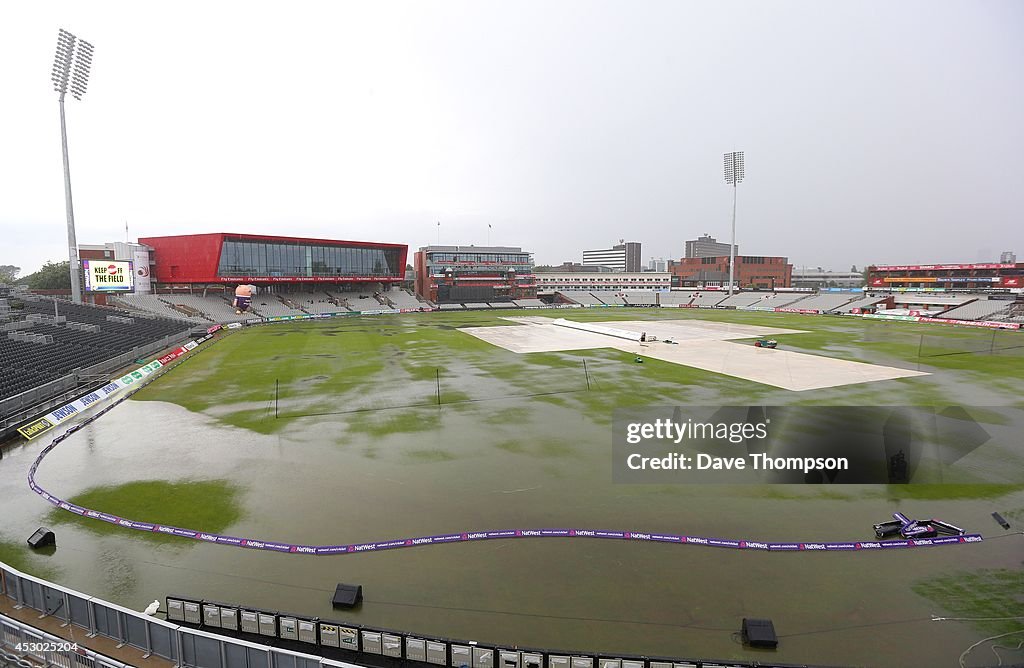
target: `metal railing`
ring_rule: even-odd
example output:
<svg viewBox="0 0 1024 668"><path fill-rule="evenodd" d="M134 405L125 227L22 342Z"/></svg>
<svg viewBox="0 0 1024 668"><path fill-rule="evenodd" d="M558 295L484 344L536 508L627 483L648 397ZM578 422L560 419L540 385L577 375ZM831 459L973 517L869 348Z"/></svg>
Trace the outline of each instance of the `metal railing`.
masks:
<svg viewBox="0 0 1024 668"><path fill-rule="evenodd" d="M9 599L16 609L27 608L40 612L42 618L48 617L59 620L74 634L76 629L84 631L78 645L89 652L85 646L90 638L101 636L117 641L119 648L128 646L141 650L141 666L148 657L159 657L184 668L359 668L355 665L312 655L226 637L182 626L134 611L21 572L0 561L0 595ZM68 639L52 637L41 630L0 615L0 643L9 654L18 643L68 643ZM12 652L24 658L58 666L92 666L118 668L127 665L94 653L90 663L82 660L81 652L57 653Z"/></svg>
<svg viewBox="0 0 1024 668"><path fill-rule="evenodd" d="M15 666L19 668L36 668L40 665L64 668L128 668L129 664L125 664L81 646L76 647L65 639L46 632L7 616L0 614L0 666Z"/></svg>

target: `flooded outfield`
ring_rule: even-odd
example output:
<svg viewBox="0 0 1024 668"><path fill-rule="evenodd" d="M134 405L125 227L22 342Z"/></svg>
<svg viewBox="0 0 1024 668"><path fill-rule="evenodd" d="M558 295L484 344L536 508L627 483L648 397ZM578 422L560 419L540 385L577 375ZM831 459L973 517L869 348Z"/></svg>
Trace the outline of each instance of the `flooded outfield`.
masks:
<svg viewBox="0 0 1024 668"><path fill-rule="evenodd" d="M479 342L453 328L462 324L508 324L489 314L438 314L266 327L231 335L178 369L57 447L40 468L38 482L67 499L94 488L148 480L223 480L235 486L242 516L222 533L309 544L349 543L450 532L528 527L590 527L778 541L869 540L871 525L898 509L912 517L940 517L987 536L983 544L880 553L765 553L634 542L548 539L468 543L334 557L273 554L183 541L156 541L134 532L99 532L74 516L56 526L58 551L30 562L68 586L139 609L154 599L175 593L469 640L573 650L757 659L766 655L743 650L734 636L742 616L771 617L781 638L775 661L865 665L954 665L960 651L987 634L968 624L928 621L949 612L915 591L949 574L1021 569L1022 537L990 538L1002 532L989 517L993 509L1024 522L1024 491L950 488L951 494L871 487L619 485L611 484L611 409L624 404L848 403L929 405L954 395L958 403L1021 408L1021 358L1013 354L976 356L974 364L946 363L965 356L925 358L924 376L822 390L809 396L652 360L636 366L630 354L609 350L519 355ZM858 320L715 313L714 317L811 331L778 337L785 348L917 370L916 342L872 341ZM26 488L23 475L44 442L9 449L0 465L0 498L4 499L3 541L15 544L54 517L49 506ZM356 613L335 613L328 603L336 582L363 583L366 601ZM983 462L1013 461L1014 451L983 447L971 455ZM986 427L1009 443L1020 433L1020 421ZM588 392L580 367L585 356L595 387ZM169 505L188 505L188 498L169 498Z"/></svg>

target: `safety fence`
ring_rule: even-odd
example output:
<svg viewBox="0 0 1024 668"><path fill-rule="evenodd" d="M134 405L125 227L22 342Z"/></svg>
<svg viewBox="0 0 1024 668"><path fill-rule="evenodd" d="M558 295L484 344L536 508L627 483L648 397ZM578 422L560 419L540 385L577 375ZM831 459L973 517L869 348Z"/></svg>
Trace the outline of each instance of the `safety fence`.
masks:
<svg viewBox="0 0 1024 668"><path fill-rule="evenodd" d="M78 629L84 632L77 643L80 650L88 643L88 638L98 635L140 650L138 665L144 665L144 659L153 656L168 660L178 666L201 668L315 668L322 666L357 668L354 664L296 651L227 637L183 626L140 613L21 572L0 561L0 596L5 596L15 607L28 608L42 613L42 617L58 619L70 629L69 637ZM58 666L91 666L119 668L125 664L89 651L75 651L67 638L59 638L0 615L0 643L8 653ZM14 651L20 645L23 651Z"/></svg>
<svg viewBox="0 0 1024 668"><path fill-rule="evenodd" d="M186 597L166 597L166 620L141 613L24 573L0 561L0 593L17 609L29 608L42 614L38 617L59 620L68 633L62 638L5 615L0 615L0 658L23 668L34 663L65 668L122 668L128 665L142 665L152 656L186 668L358 668L367 666L386 668L690 668L797 668L792 664L763 660L711 660L555 651L461 641L411 634ZM129 647L139 650L139 660L127 665L88 647L90 638L98 636L115 641L118 648Z"/></svg>
<svg viewBox="0 0 1024 668"><path fill-rule="evenodd" d="M38 664L63 668L128 668L129 664L123 663L98 653L79 644L51 634L7 616L0 614L0 666L9 666L19 668L37 668Z"/></svg>

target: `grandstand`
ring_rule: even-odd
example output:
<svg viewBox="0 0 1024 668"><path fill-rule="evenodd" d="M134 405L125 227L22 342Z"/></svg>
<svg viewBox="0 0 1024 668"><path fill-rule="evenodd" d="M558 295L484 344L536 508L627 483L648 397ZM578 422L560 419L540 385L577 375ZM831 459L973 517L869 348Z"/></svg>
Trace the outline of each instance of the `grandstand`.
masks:
<svg viewBox="0 0 1024 668"><path fill-rule="evenodd" d="M544 302L539 299L531 298L524 299L518 299L513 302L516 306L523 308L538 308L547 306Z"/></svg>
<svg viewBox="0 0 1024 668"><path fill-rule="evenodd" d="M767 296L756 305L775 308L804 308L801 302L814 293L776 293Z"/></svg>
<svg viewBox="0 0 1024 668"><path fill-rule="evenodd" d="M220 323L241 322L254 317L258 317L263 314L257 305L257 297L253 301L253 307L246 313L240 315L236 313L235 309L224 296L211 294L205 296L190 294L167 294L158 296L164 302L187 312L202 314L209 320Z"/></svg>
<svg viewBox="0 0 1024 668"><path fill-rule="evenodd" d="M18 414L41 404L54 397L104 379L106 374L187 335L191 323L179 318L148 316L142 317L120 309L75 304L0 287L0 300L3 322L0 326L0 432Z"/></svg>
<svg viewBox="0 0 1024 668"><path fill-rule="evenodd" d="M279 295L280 298L293 305L297 309L304 313L314 314L341 313L350 311L339 300L324 291L318 292L291 292Z"/></svg>
<svg viewBox="0 0 1024 668"><path fill-rule="evenodd" d="M413 295L404 289L394 289L381 294L390 304L393 308L404 309L416 309L425 307L426 305Z"/></svg>
<svg viewBox="0 0 1024 668"><path fill-rule="evenodd" d="M658 294L651 291L638 291L636 292L626 292L623 296L624 301L627 305L634 306L656 306Z"/></svg>
<svg viewBox="0 0 1024 668"><path fill-rule="evenodd" d="M793 304L792 308L797 308L807 310L816 310L824 313L843 306L858 299L856 295L852 293L821 293L807 297Z"/></svg>
<svg viewBox="0 0 1024 668"><path fill-rule="evenodd" d="M866 296L830 309L829 312L833 313L846 314L852 313L854 309L862 309L873 308L878 304L884 302L886 298L875 296Z"/></svg>
<svg viewBox="0 0 1024 668"><path fill-rule="evenodd" d="M726 297L726 292L711 291L709 292L700 292L694 293L692 304L698 307L704 307L709 308L719 305Z"/></svg>
<svg viewBox="0 0 1024 668"><path fill-rule="evenodd" d="M726 308L740 308L752 306L763 298L764 293L747 293L739 292L720 301L716 306Z"/></svg>
<svg viewBox="0 0 1024 668"><path fill-rule="evenodd" d="M370 294L344 293L330 293L338 299L351 310L356 311L368 311L379 310L383 308L390 308L385 304L383 304Z"/></svg>
<svg viewBox="0 0 1024 668"><path fill-rule="evenodd" d="M572 291L560 291L556 293L573 302L579 304L586 306L603 304L602 301L589 292L585 291L574 290Z"/></svg>
<svg viewBox="0 0 1024 668"><path fill-rule="evenodd" d="M945 318L961 320L983 320L992 319L997 314L1007 310L1013 303L1004 300L978 299L977 300L958 306L941 314L941 317Z"/></svg>
<svg viewBox="0 0 1024 668"><path fill-rule="evenodd" d="M689 292L664 292L659 294L659 303L663 306L670 306L687 305L691 303L693 299L693 293Z"/></svg>
<svg viewBox="0 0 1024 668"><path fill-rule="evenodd" d="M991 320L1015 323L1024 323L1024 302L1013 302L1008 305L1004 311L993 314L990 318Z"/></svg>
<svg viewBox="0 0 1024 668"><path fill-rule="evenodd" d="M261 294L253 297L252 302L252 308L257 310L260 314L266 317L275 317L304 315L308 312L298 307L296 303L284 296L280 296L275 294Z"/></svg>
<svg viewBox="0 0 1024 668"><path fill-rule="evenodd" d="M607 305L614 306L622 306L626 305L625 299L617 295L599 294L601 293L596 294L592 293L599 301Z"/></svg>
<svg viewBox="0 0 1024 668"><path fill-rule="evenodd" d="M108 301L127 310L146 313L163 317L190 321L194 323L209 322L208 318L200 314L191 315L175 308L170 304L156 295L148 294L140 294L124 293L126 294L112 295L108 296Z"/></svg>

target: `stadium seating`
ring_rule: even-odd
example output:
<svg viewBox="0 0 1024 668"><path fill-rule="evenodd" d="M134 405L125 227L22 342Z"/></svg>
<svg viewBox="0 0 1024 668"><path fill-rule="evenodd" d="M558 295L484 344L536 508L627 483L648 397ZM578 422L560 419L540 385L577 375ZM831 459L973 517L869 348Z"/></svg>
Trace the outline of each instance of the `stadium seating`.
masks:
<svg viewBox="0 0 1024 668"><path fill-rule="evenodd" d="M692 304L699 307L708 307L708 308L716 306L728 296L724 291L709 291L707 292L695 292L693 298Z"/></svg>
<svg viewBox="0 0 1024 668"><path fill-rule="evenodd" d="M693 292L672 291L674 292L663 292L659 294L659 303L663 306L670 306L674 307L680 305L685 305L690 304L693 300Z"/></svg>
<svg viewBox="0 0 1024 668"><path fill-rule="evenodd" d="M776 293L768 296L757 305L762 306L776 308L804 308L803 301L813 293Z"/></svg>
<svg viewBox="0 0 1024 668"><path fill-rule="evenodd" d="M547 306L544 302L539 299L518 299L514 301L514 304L520 307L525 308L542 307Z"/></svg>
<svg viewBox="0 0 1024 668"><path fill-rule="evenodd" d="M307 312L300 308L293 307L283 300L290 298L291 295L259 294L252 298L252 308L257 310L259 314L265 317L273 317L305 315Z"/></svg>
<svg viewBox="0 0 1024 668"><path fill-rule="evenodd" d="M415 296L403 289L392 289L381 294L394 308L403 309L415 309L427 306Z"/></svg>
<svg viewBox="0 0 1024 668"><path fill-rule="evenodd" d="M747 293L739 292L725 298L716 305L719 307L725 307L740 308L750 306L763 299L765 293Z"/></svg>
<svg viewBox="0 0 1024 668"><path fill-rule="evenodd" d="M89 368L167 338L185 334L191 323L179 318L144 317L119 309L79 304L21 293L17 297L6 291L8 321L2 326L5 330L0 338L0 399L8 398L66 376L78 370Z"/></svg>
<svg viewBox="0 0 1024 668"><path fill-rule="evenodd" d="M797 303L792 306L796 308L826 312L839 308L858 299L857 295L853 293L821 293L806 298Z"/></svg>
<svg viewBox="0 0 1024 668"><path fill-rule="evenodd" d="M331 293L335 296L343 300L350 310L357 311L371 311L391 308L374 298L372 293L361 292L363 293Z"/></svg>
<svg viewBox="0 0 1024 668"><path fill-rule="evenodd" d="M279 295L290 302L303 312L311 314L339 313L351 311L337 299L324 291L319 292L293 292Z"/></svg>
<svg viewBox="0 0 1024 668"><path fill-rule="evenodd" d="M1011 302L1004 311L998 312L988 318L992 320L1014 323L1024 323L1024 302Z"/></svg>
<svg viewBox="0 0 1024 668"><path fill-rule="evenodd" d="M626 301L620 296L612 294L591 293L601 302L607 305L614 306L621 306L626 305Z"/></svg>
<svg viewBox="0 0 1024 668"><path fill-rule="evenodd" d="M158 297L169 305L179 305L203 314L212 321L221 323L240 322L255 317L259 317L261 313L256 306L251 307L249 311L240 315L235 313L235 309L224 296L210 294L206 296L190 294L165 294ZM252 303L256 303L257 297Z"/></svg>
<svg viewBox="0 0 1024 668"><path fill-rule="evenodd" d="M983 320L990 319L996 314L1002 311L1006 311L1011 304L1010 302L1002 300L979 299L957 307L943 313L939 317L962 320Z"/></svg>
<svg viewBox="0 0 1024 668"><path fill-rule="evenodd" d="M194 316L176 309L156 295L150 294L123 294L116 297L108 297L108 301L132 311L150 313L148 314L189 321L196 323L203 322L210 323L209 319L202 316Z"/></svg>
<svg viewBox="0 0 1024 668"><path fill-rule="evenodd" d="M628 292L624 294L623 298L626 304L632 306L652 306L657 305L657 300L658 294L652 291L638 291L636 292Z"/></svg>
<svg viewBox="0 0 1024 668"><path fill-rule="evenodd" d="M563 291L556 293L573 302L587 306L588 305L599 305L603 303L597 298L589 292L580 290L573 290L569 291Z"/></svg>
<svg viewBox="0 0 1024 668"><path fill-rule="evenodd" d="M866 296L833 308L828 311L832 313L847 314L851 313L855 309L862 309L872 307L885 300L884 298L875 296Z"/></svg>

